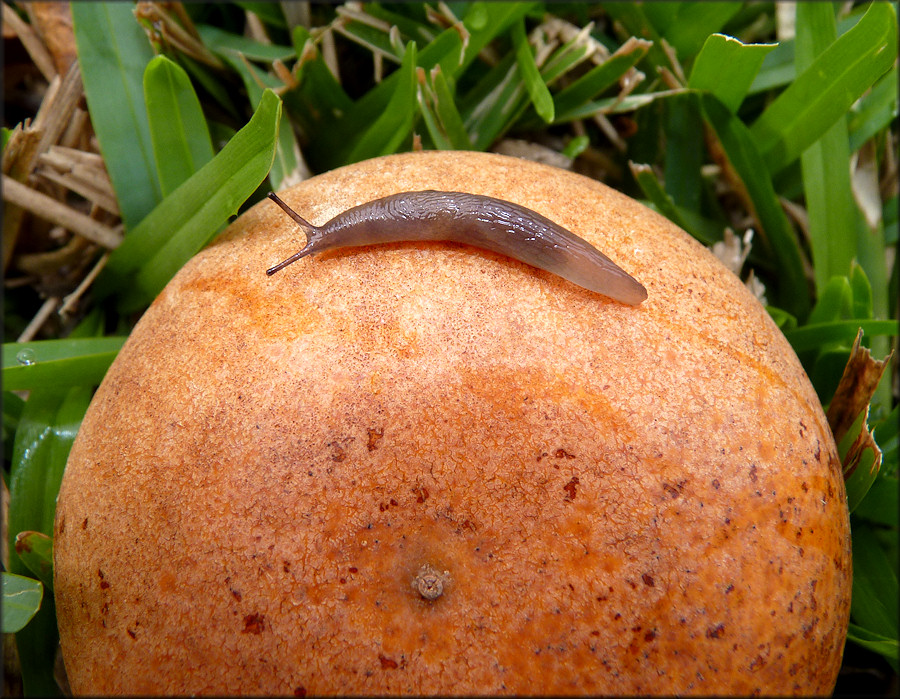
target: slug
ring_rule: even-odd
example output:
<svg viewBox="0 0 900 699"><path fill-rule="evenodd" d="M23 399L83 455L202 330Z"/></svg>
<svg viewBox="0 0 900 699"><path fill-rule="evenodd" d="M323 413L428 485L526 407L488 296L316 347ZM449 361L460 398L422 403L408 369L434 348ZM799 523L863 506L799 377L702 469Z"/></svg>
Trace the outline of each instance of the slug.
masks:
<svg viewBox="0 0 900 699"><path fill-rule="evenodd" d="M428 190L395 194L348 209L317 228L305 220L273 193L267 195L303 229L307 237L306 245L298 252L268 270L266 275L271 275L306 255L336 248L413 240L459 242L500 253L555 274L585 288L629 305L638 305L647 298L646 288L586 241L538 213L517 204L487 196L465 193Z"/></svg>

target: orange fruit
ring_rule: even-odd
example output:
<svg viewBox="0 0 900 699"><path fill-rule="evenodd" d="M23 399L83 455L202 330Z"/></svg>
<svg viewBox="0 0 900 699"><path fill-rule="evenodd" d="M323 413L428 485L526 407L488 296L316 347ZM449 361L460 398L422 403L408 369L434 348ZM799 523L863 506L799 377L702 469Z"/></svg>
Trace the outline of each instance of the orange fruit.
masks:
<svg viewBox="0 0 900 699"><path fill-rule="evenodd" d="M62 651L75 693L479 694L826 694L834 687L848 624L851 572L849 522L839 458L819 402L794 353L759 302L709 252L657 213L593 180L532 162L481 153L426 152L373 159L318 176L281 193L288 204L317 225L352 206L397 192L431 189L487 194L529 207L588 240L646 286L650 297L637 308L618 303L510 258L459 244L414 242L352 248L305 258L270 278L264 271L304 245L300 230L269 200L256 205L182 269L141 318L92 402L70 456L59 498L55 542L55 586Z"/></svg>

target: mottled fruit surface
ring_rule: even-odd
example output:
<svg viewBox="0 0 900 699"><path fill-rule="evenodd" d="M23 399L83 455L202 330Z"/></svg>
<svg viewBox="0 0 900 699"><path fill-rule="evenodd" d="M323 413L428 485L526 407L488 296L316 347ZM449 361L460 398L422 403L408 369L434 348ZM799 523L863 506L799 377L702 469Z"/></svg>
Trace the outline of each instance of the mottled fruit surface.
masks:
<svg viewBox="0 0 900 699"><path fill-rule="evenodd" d="M418 242L351 248L305 258L268 278L264 270L304 246L304 234L272 201L258 204L184 267L144 314L96 394L71 453L57 506L55 588L63 656L75 693L280 694L826 694L833 688L847 631L851 577L848 512L835 445L813 389L786 340L742 283L681 230L635 201L581 176L518 159L486 154L428 152L371 160L321 175L281 193L284 200L316 225L365 201L402 191L455 190L499 197L533 209L589 241L648 288L648 300L630 307L501 255L458 244Z"/></svg>

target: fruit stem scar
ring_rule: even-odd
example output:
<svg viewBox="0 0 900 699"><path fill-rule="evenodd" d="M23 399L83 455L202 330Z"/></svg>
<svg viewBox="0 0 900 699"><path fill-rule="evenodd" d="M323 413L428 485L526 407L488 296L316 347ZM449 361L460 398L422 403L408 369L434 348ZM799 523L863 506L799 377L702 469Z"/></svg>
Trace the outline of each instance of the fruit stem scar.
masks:
<svg viewBox="0 0 900 699"><path fill-rule="evenodd" d="M419 594L423 599L431 601L440 597L443 593L445 581L449 574L447 570L441 573L429 564L425 563L421 567L412 582L412 586Z"/></svg>

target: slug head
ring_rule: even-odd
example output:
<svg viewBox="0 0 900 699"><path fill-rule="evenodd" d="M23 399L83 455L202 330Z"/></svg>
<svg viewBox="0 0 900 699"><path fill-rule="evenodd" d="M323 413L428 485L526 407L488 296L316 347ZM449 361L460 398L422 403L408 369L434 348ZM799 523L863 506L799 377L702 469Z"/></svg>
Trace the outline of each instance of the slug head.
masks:
<svg viewBox="0 0 900 699"><path fill-rule="evenodd" d="M286 212L303 230L307 238L307 243L300 251L267 270L266 274L270 276L303 257L313 252L313 246L317 238L318 228L307 221L291 208L273 192L269 192L268 197Z"/></svg>

